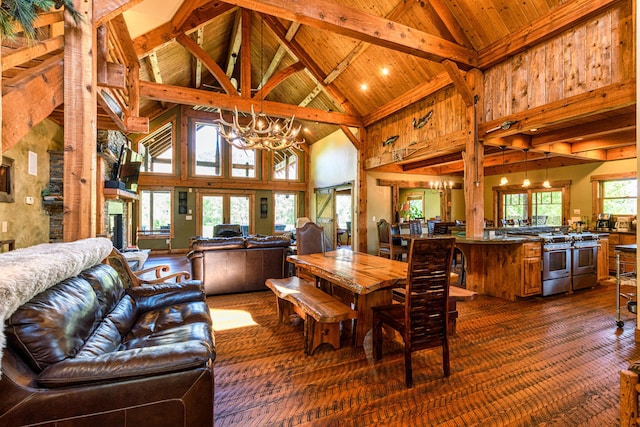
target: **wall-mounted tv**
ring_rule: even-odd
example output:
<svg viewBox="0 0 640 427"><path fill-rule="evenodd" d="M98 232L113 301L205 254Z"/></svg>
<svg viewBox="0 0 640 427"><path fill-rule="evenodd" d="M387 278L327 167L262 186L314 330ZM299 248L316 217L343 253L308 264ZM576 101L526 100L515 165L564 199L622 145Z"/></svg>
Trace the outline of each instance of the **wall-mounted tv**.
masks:
<svg viewBox="0 0 640 427"><path fill-rule="evenodd" d="M137 185L143 156L126 146L122 146L119 159L112 172L112 178L117 181L124 184L126 190L133 192L137 192Z"/></svg>

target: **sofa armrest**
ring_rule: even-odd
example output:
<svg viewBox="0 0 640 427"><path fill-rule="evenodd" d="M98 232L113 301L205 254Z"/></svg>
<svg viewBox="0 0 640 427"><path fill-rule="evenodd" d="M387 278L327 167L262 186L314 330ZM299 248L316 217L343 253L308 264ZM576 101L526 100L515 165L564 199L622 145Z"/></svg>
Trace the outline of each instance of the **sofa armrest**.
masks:
<svg viewBox="0 0 640 427"><path fill-rule="evenodd" d="M187 282L169 283L163 283L155 285L143 286L135 287L126 289L127 294L133 298L140 312L146 312L151 310L176 304L180 304L189 302L202 301L206 299L201 281L185 281Z"/></svg>
<svg viewBox="0 0 640 427"><path fill-rule="evenodd" d="M50 388L64 387L106 381L123 381L131 378L165 374L185 370L207 365L214 357L206 343L198 341L188 341L178 346L169 344L107 353L96 357L67 359L63 361L49 366L37 377L37 383L42 386Z"/></svg>

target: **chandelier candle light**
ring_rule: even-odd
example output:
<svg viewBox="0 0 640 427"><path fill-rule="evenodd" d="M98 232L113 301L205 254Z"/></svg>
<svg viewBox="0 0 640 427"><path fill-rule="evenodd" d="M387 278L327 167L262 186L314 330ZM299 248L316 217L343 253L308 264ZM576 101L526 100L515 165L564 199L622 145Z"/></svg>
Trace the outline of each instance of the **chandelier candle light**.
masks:
<svg viewBox="0 0 640 427"><path fill-rule="evenodd" d="M230 144L240 149L246 150L250 149L283 150L292 147L299 148L299 145L306 141L302 138L298 138L302 126L294 127L293 121L295 116L288 120L272 119L267 114L262 112L256 114L252 104L251 111L251 119L247 126L241 126L239 120L237 106L235 109L232 123L225 121L220 110L220 118L215 121L221 125L219 134Z"/></svg>
<svg viewBox="0 0 640 427"><path fill-rule="evenodd" d="M523 150L525 154L525 176L524 180L522 184L522 187L529 187L531 184L529 178L528 180L528 176L527 171L528 173L527 166L527 154L529 150L528 148L523 149Z"/></svg>

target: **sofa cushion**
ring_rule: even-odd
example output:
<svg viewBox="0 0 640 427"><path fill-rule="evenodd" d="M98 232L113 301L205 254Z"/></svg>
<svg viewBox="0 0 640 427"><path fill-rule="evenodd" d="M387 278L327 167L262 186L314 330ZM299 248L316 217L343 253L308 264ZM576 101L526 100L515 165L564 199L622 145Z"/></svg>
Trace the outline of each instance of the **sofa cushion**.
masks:
<svg viewBox="0 0 640 427"><path fill-rule="evenodd" d="M249 248L272 247L287 247L292 244L289 239L285 237L275 236L252 236L246 238L246 247Z"/></svg>
<svg viewBox="0 0 640 427"><path fill-rule="evenodd" d="M197 340L182 341L179 346L174 342L169 344L112 352L95 357L78 357L70 359L51 365L38 376L37 381L39 385L51 388L73 386L83 384L117 380L122 381L130 379L182 371L207 365L213 358L210 347L204 342Z"/></svg>
<svg viewBox="0 0 640 427"><path fill-rule="evenodd" d="M91 285L98 299L101 310L100 317L103 317L112 311L122 298L124 292L124 288L119 275L115 269L105 264L99 264L82 272L81 277L85 278Z"/></svg>
<svg viewBox="0 0 640 427"><path fill-rule="evenodd" d="M217 250L236 249L240 249L245 248L245 238L240 236L241 237L217 237L209 239L196 240L192 242L191 247L191 251L206 250Z"/></svg>
<svg viewBox="0 0 640 427"><path fill-rule="evenodd" d="M13 315L7 320L6 327L8 341L17 349L34 370L38 372L50 365L57 363L67 358L73 358L94 330L100 317L101 308L97 297L88 281L80 277L73 277L58 284L37 295L28 302L19 307Z"/></svg>

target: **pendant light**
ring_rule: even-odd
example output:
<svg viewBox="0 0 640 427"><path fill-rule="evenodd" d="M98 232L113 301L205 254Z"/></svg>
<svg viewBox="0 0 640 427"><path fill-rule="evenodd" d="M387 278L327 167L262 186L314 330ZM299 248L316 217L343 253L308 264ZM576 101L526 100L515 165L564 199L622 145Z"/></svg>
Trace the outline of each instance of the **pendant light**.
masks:
<svg viewBox="0 0 640 427"><path fill-rule="evenodd" d="M505 159L505 154L506 146L503 145L499 147L502 152L502 169L503 175L500 180L500 184L498 185L502 186L506 185L509 182L507 177L506 177L504 173Z"/></svg>
<svg viewBox="0 0 640 427"><path fill-rule="evenodd" d="M546 158L546 171L545 180L542 185L545 188L551 188L551 185L548 178L548 174L549 152L544 152L544 154Z"/></svg>
<svg viewBox="0 0 640 427"><path fill-rule="evenodd" d="M529 150L528 148L523 149L523 150L525 154L525 177L522 184L522 187L529 187L531 184L529 179L528 179L527 160L527 154Z"/></svg>

